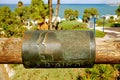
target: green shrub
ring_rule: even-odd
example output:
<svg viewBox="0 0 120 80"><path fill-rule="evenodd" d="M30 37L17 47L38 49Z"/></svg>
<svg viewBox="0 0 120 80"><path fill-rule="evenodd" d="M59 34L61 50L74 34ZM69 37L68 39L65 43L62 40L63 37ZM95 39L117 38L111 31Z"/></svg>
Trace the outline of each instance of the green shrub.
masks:
<svg viewBox="0 0 120 80"><path fill-rule="evenodd" d="M98 26L103 26L103 19L99 19L96 21L97 25Z"/></svg>
<svg viewBox="0 0 120 80"><path fill-rule="evenodd" d="M109 26L111 27L120 27L120 23L114 23Z"/></svg>
<svg viewBox="0 0 120 80"><path fill-rule="evenodd" d="M17 37L22 37L24 33L27 29L27 28L17 25L5 25L7 26L3 26L2 28L5 33L4 37L14 37L19 38Z"/></svg>
<svg viewBox="0 0 120 80"><path fill-rule="evenodd" d="M98 19L96 22L98 27L99 26L103 27L103 24L104 26L105 27L112 25L111 24L111 22L110 24L108 20L104 20L104 24L103 23L103 19Z"/></svg>

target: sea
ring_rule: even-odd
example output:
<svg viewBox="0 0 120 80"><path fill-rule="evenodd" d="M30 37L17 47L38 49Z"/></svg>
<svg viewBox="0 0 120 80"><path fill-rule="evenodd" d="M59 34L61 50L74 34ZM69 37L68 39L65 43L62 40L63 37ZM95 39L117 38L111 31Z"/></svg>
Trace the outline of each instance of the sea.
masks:
<svg viewBox="0 0 120 80"><path fill-rule="evenodd" d="M74 10L78 10L81 17L83 14L85 9L88 8L96 8L98 10L99 14L99 16L106 15L115 15L115 10L119 7L116 5L102 4L61 4L60 6L59 13L59 17L64 18L64 10L70 8ZM2 6L9 6L12 11L14 11L14 10L17 6L17 4L0 4L0 8ZM53 4L53 8L55 9L56 8L56 4ZM28 6L31 4L26 4L23 6Z"/></svg>

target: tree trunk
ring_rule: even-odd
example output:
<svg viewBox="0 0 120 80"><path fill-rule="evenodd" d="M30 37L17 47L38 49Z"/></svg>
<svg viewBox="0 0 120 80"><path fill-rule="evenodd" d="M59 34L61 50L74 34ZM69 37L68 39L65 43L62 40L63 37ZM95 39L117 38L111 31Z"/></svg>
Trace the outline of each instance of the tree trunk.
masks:
<svg viewBox="0 0 120 80"><path fill-rule="evenodd" d="M57 0L57 4L55 13L56 13L54 21L54 25L56 26L58 14L59 13L60 1L61 0Z"/></svg>
<svg viewBox="0 0 120 80"><path fill-rule="evenodd" d="M49 29L52 30L52 0L48 0L49 10Z"/></svg>

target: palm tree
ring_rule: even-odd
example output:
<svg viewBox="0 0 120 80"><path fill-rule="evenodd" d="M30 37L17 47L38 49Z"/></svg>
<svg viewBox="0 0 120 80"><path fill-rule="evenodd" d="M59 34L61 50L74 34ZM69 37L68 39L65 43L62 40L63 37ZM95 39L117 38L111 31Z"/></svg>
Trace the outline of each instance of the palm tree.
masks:
<svg viewBox="0 0 120 80"><path fill-rule="evenodd" d="M52 30L52 0L48 0L49 10L49 29Z"/></svg>
<svg viewBox="0 0 120 80"><path fill-rule="evenodd" d="M22 1L18 1L17 7L18 5L19 9L21 7L23 7L23 2Z"/></svg>
<svg viewBox="0 0 120 80"><path fill-rule="evenodd" d="M55 13L56 13L54 22L54 26L56 26L58 14L59 13L60 1L61 0L57 0L57 4Z"/></svg>
<svg viewBox="0 0 120 80"><path fill-rule="evenodd" d="M116 12L117 16L120 16L120 5L119 5L115 12Z"/></svg>

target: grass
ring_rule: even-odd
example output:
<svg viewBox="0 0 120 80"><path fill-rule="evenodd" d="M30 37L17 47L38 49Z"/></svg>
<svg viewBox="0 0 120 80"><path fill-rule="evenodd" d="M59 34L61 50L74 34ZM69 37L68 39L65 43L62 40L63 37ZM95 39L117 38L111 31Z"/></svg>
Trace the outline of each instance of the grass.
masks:
<svg viewBox="0 0 120 80"><path fill-rule="evenodd" d="M78 77L79 73L83 72L83 69L77 69L75 68L71 69L73 68L65 69L62 68L58 69L26 69L22 66L24 65L16 65L18 66L14 67L15 73L16 73L14 77L13 76L12 80L77 80L77 75Z"/></svg>
<svg viewBox="0 0 120 80"><path fill-rule="evenodd" d="M75 21L63 21L63 22L58 25L58 26L63 28L63 30L89 30L89 28L87 28L87 24L86 23L82 23ZM96 30L96 37L104 37L106 33L102 32L103 31Z"/></svg>
<svg viewBox="0 0 120 80"><path fill-rule="evenodd" d="M72 30L78 28L87 28L87 24L86 23L82 23L77 21L64 21L57 26L61 28L64 30Z"/></svg>
<svg viewBox="0 0 120 80"><path fill-rule="evenodd" d="M97 30L96 29L95 37L97 37L101 38L105 36L106 34L107 33ZM93 32L94 34L94 30L92 30Z"/></svg>
<svg viewBox="0 0 120 80"><path fill-rule="evenodd" d="M14 67L15 73L14 78L13 76L11 80L115 80L113 79L106 78L109 77L114 78L115 74L114 76L114 70L112 66L108 64L107 65L103 64L105 65L94 65L94 68L69 68L68 69L62 68L56 69L58 68L54 69L51 68L47 69L26 69L22 66L24 65L16 65L16 67ZM102 79L97 79L100 78L100 76L101 76L104 75L104 78ZM102 70L102 74L101 72Z"/></svg>
<svg viewBox="0 0 120 80"><path fill-rule="evenodd" d="M98 30L96 30L96 37L104 37L106 33Z"/></svg>

